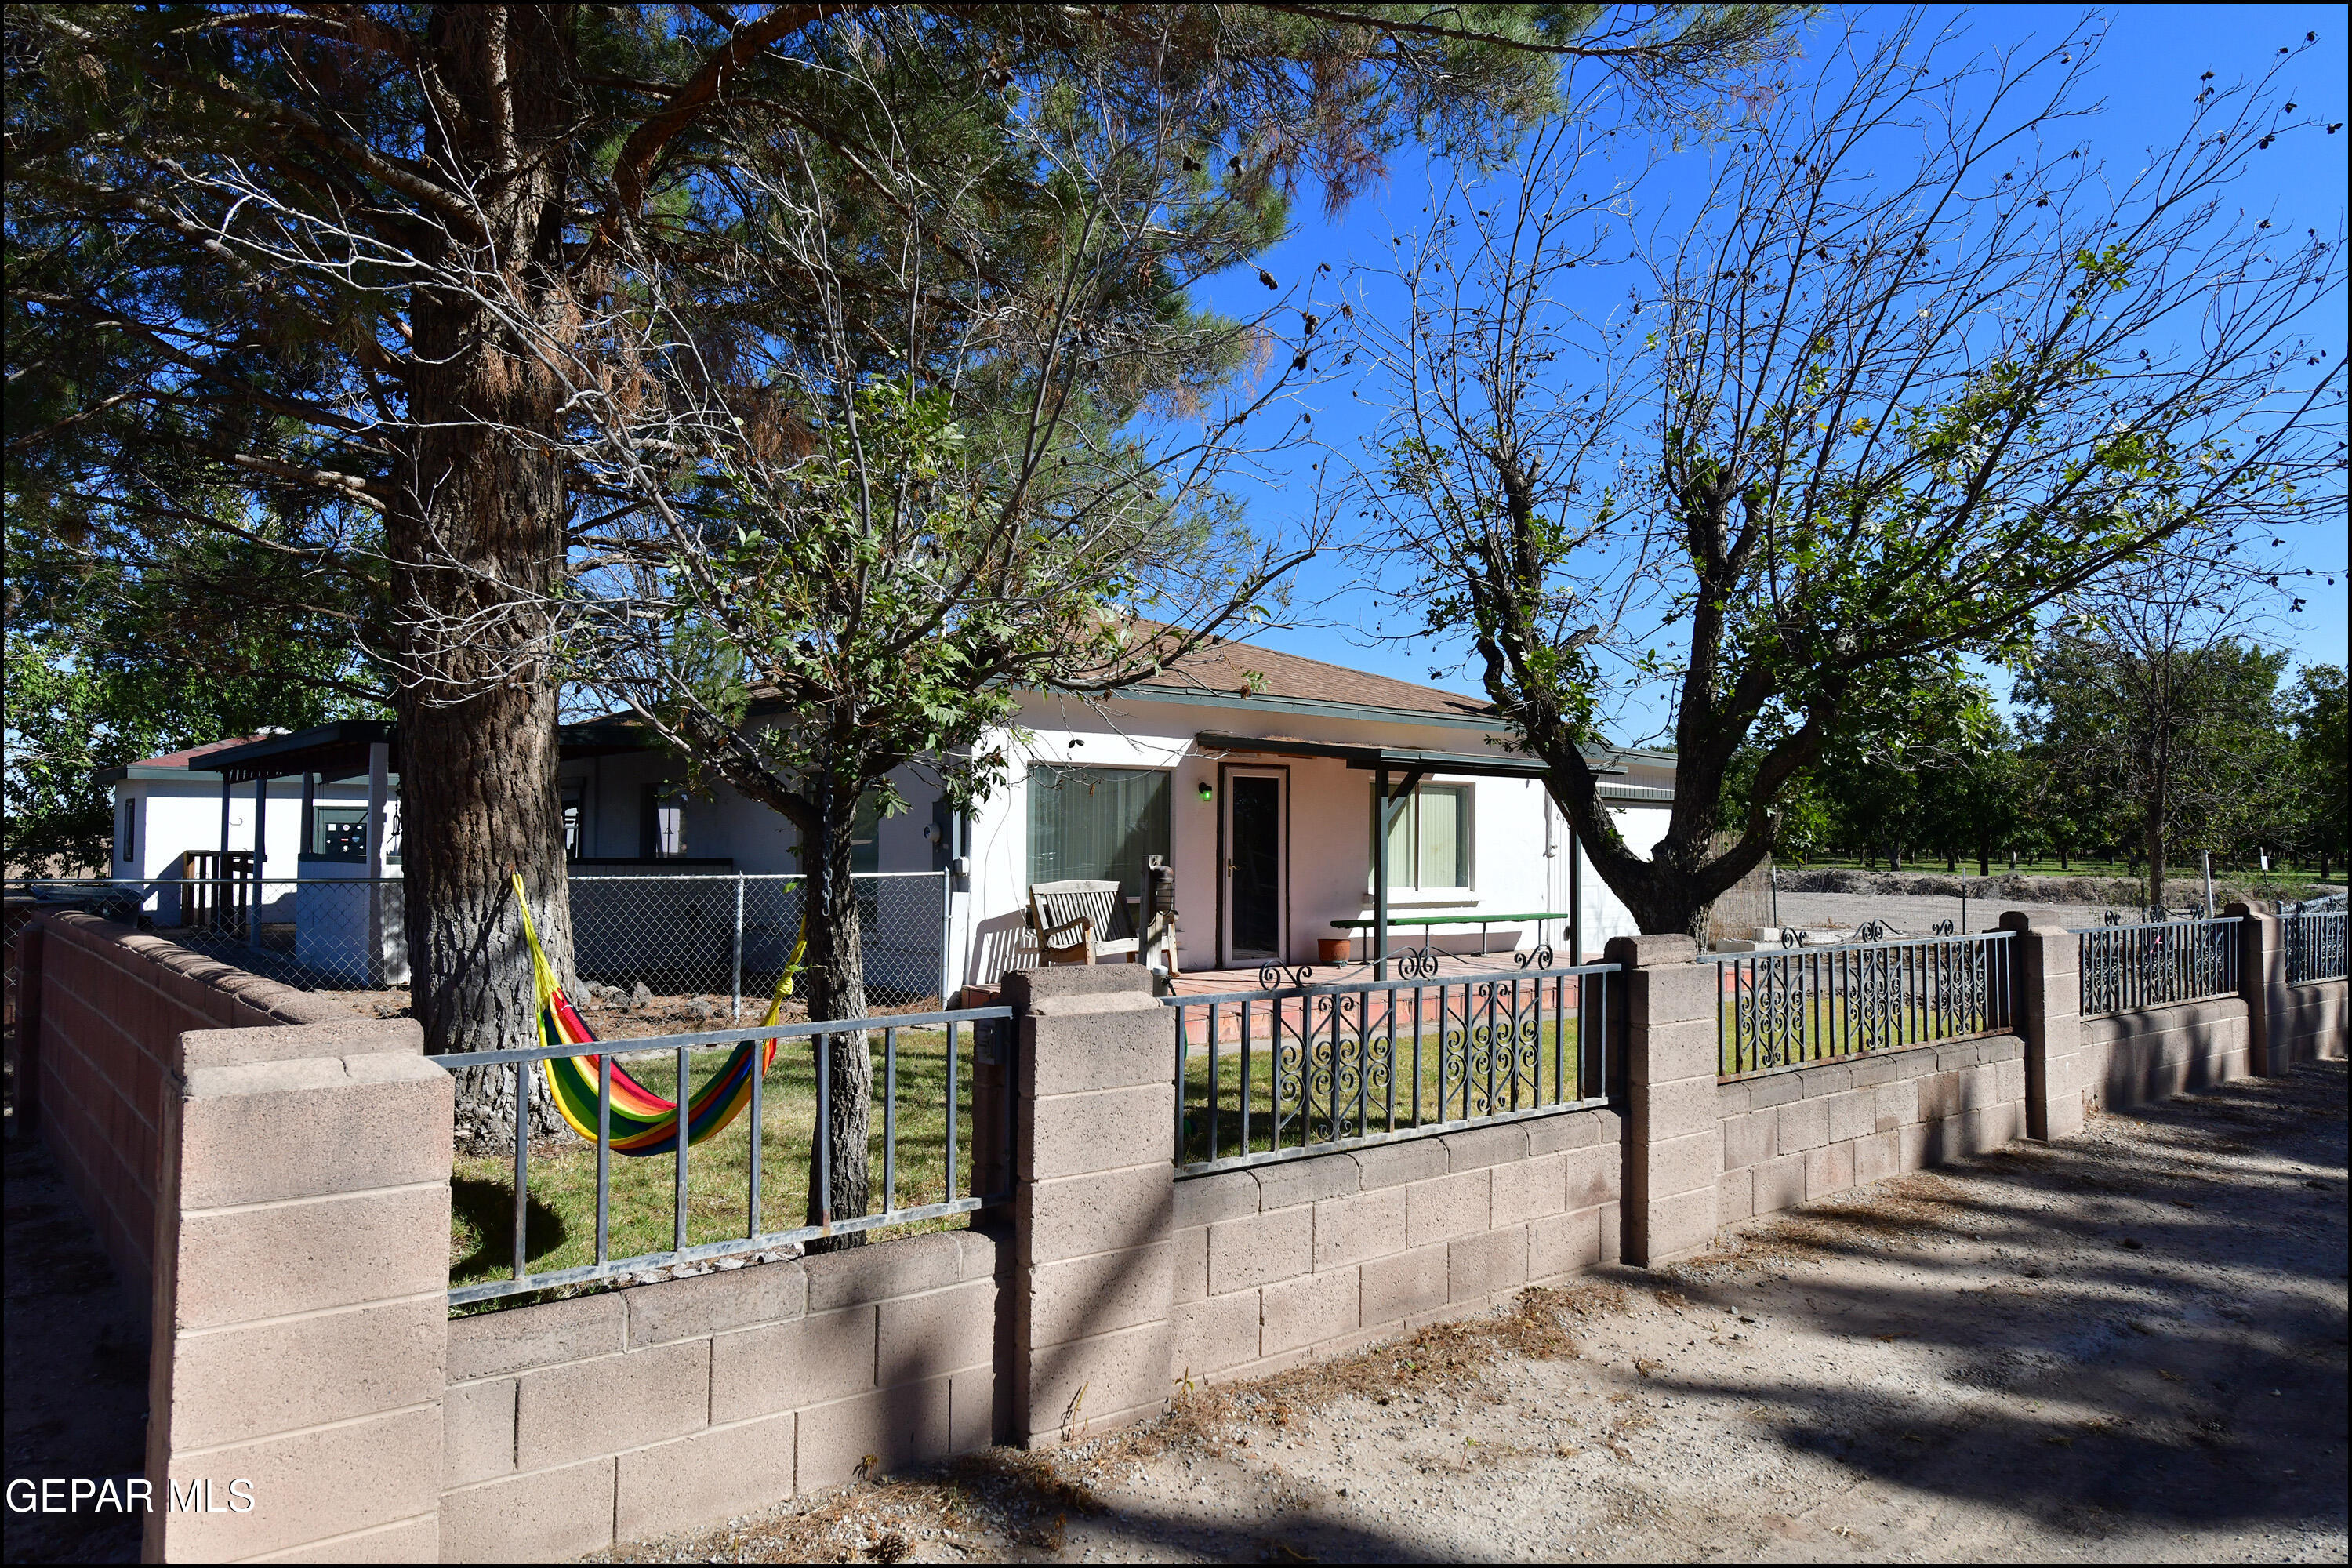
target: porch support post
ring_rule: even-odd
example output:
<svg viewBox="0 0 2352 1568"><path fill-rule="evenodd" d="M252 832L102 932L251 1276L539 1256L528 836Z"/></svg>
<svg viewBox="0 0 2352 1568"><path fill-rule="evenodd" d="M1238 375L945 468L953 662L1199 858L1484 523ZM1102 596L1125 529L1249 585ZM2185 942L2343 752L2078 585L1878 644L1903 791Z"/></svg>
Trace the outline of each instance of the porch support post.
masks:
<svg viewBox="0 0 2352 1568"><path fill-rule="evenodd" d="M1584 964L1582 875L1580 839L1574 824L1562 813L1568 836L1570 950L1571 966Z"/></svg>
<svg viewBox="0 0 2352 1568"><path fill-rule="evenodd" d="M370 742L368 756L368 805L363 827L363 850L367 879L367 965L371 985L387 984L383 887L390 747L385 742Z"/></svg>
<svg viewBox="0 0 2352 1568"><path fill-rule="evenodd" d="M226 914L234 902L233 890L226 880L228 877L233 786L230 774L223 771L219 853L214 867L214 878L201 896L203 901L199 907L209 911L205 928L215 932L221 930Z"/></svg>
<svg viewBox="0 0 2352 1568"><path fill-rule="evenodd" d="M261 943L260 929L265 889L264 880L266 859L266 810L269 777L265 774L255 780L256 799L251 910L247 938L248 944L258 948Z"/></svg>
<svg viewBox="0 0 2352 1568"><path fill-rule="evenodd" d="M1386 850L1391 816L1390 798L1390 773L1384 765L1375 771L1375 832L1372 848L1375 918L1373 939L1374 979L1384 981L1389 977L1387 952L1389 916L1389 877Z"/></svg>

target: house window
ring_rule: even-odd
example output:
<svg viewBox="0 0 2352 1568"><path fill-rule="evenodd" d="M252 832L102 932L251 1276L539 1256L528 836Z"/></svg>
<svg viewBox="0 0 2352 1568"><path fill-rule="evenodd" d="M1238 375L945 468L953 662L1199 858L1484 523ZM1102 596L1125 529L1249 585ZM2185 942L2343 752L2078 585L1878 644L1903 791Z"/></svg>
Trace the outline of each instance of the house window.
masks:
<svg viewBox="0 0 2352 1568"><path fill-rule="evenodd" d="M320 805L313 807L313 824L308 853L317 858L338 861L361 862L365 857L366 807L345 805Z"/></svg>
<svg viewBox="0 0 2352 1568"><path fill-rule="evenodd" d="M1079 879L1118 880L1126 893L1141 895L1148 857L1170 854L1171 774L1167 771L1037 765L1028 774L1029 878L1032 883Z"/></svg>
<svg viewBox="0 0 2352 1568"><path fill-rule="evenodd" d="M136 830L137 817L135 801L129 797L118 801L117 815L117 860L123 863L133 863L136 858Z"/></svg>
<svg viewBox="0 0 2352 1568"><path fill-rule="evenodd" d="M1391 889L1427 891L1466 889L1473 886L1472 785L1433 784L1418 787L1390 827L1387 858L1388 877Z"/></svg>
<svg viewBox="0 0 2352 1568"><path fill-rule="evenodd" d="M677 784L654 784L646 786L644 816L642 822L642 858L649 859L677 858L687 853L683 827L684 786Z"/></svg>
<svg viewBox="0 0 2352 1568"><path fill-rule="evenodd" d="M582 786L574 784L562 787L562 827L566 858L574 861L583 856L583 792Z"/></svg>
<svg viewBox="0 0 2352 1568"><path fill-rule="evenodd" d="M870 794L861 800L851 830L851 868L854 875L879 872L879 826L881 820L881 805L877 795Z"/></svg>

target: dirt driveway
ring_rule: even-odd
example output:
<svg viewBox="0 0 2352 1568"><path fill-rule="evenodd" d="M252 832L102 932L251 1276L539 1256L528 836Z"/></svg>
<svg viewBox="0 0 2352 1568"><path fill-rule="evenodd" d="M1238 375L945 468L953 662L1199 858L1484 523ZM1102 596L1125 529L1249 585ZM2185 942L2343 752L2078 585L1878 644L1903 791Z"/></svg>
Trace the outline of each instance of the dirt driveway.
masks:
<svg viewBox="0 0 2352 1568"><path fill-rule="evenodd" d="M938 1473L874 1482L616 1554L640 1560L1115 1561L1864 1560L2346 1561L2347 1069L2328 1062L2115 1117L2060 1146L2029 1144L1739 1227L1716 1254L1657 1275L1623 1270L1563 1292L1530 1292L1517 1309L1247 1385L1194 1393L1158 1425L1038 1456L993 1451Z"/></svg>

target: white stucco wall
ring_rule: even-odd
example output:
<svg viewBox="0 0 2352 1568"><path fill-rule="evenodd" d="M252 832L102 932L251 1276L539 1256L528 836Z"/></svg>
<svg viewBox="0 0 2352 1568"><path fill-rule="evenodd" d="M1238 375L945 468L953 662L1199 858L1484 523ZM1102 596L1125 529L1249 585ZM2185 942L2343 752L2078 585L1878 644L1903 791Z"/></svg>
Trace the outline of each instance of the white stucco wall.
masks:
<svg viewBox="0 0 2352 1568"><path fill-rule="evenodd" d="M1263 704L1122 699L1098 705L1044 695L1024 704L1019 731L1003 739L1013 763L1003 784L974 807L967 846L971 872L948 891L948 975L958 984L992 984L1003 968L1026 963L1028 768L1038 763L1165 769L1171 773L1171 849L1180 914L1179 961L1188 972L1219 967L1219 826L1227 769L1276 768L1287 773L1288 871L1286 954L1292 963L1315 963L1318 939L1340 936L1329 921L1371 914L1370 835L1371 775L1332 759L1236 752L1205 753L1195 738L1203 731L1417 750L1483 752L1489 730L1471 723L1272 709ZM1570 908L1570 831L1537 780L1432 776L1424 782L1467 784L1473 792L1471 887L1391 895L1395 940L1419 939L1412 914L1510 914ZM628 872L593 862L640 860L646 785L684 780L684 765L663 753L634 752L565 762L558 779L582 800L582 877ZM799 873L795 830L775 813L723 787L683 800L683 858L729 863L709 869L759 876ZM220 847L220 789L215 775L194 774L188 783L126 779L116 790L139 813L136 856L114 867L116 877L173 876L183 850ZM879 826L881 870L924 874L924 889L947 853L928 840L937 790L911 767L894 778L910 807ZM270 788L266 875L293 878L302 830L299 781L287 779ZM1582 868L1586 959L1596 958L1608 938L1634 931L1633 920L1586 863ZM1622 808L1616 815L1628 842L1645 850L1664 832L1669 812L1663 805ZM254 790L243 784L232 795L229 847L252 847ZM1537 938L1533 926L1506 921L1486 932L1486 951L1505 953ZM1671 786L1672 770L1661 760L1631 758L1623 783ZM1478 928L1437 928L1433 937L1447 952L1476 952ZM320 788L319 803L365 804L364 778ZM1558 922L1543 930L1561 963L1570 962ZM927 913L938 893L927 890L898 918Z"/></svg>
<svg viewBox="0 0 2352 1568"><path fill-rule="evenodd" d="M187 781L127 778L114 785L116 823L108 874L114 879L149 880L184 876L183 854L189 850L214 851L222 847L221 787L217 774L193 773ZM303 847L302 792L299 779L276 780L268 789L263 871L265 879L292 879L303 874L297 859ZM227 848L243 851L253 848L257 811L255 786L246 784L232 786ZM362 777L316 789L315 805L365 805L367 783ZM121 813L127 802L133 820L132 855L127 859L121 856Z"/></svg>
<svg viewBox="0 0 2352 1568"><path fill-rule="evenodd" d="M1220 967L1218 847L1224 767L1282 768L1288 775L1289 877L1286 953L1291 963L1315 962L1318 939L1341 935L1329 921L1371 915L1370 839L1372 775L1331 759L1244 752L1204 753L1194 738L1202 731L1475 753L1486 750L1483 727L1442 721L1433 723L1127 699L1093 706L1067 698L1038 698L1024 705L1009 784L974 811L970 888L957 900L954 967L968 984L991 984L1003 968L1023 963L1028 867L1026 771L1034 763L1167 769L1171 772L1171 849L1180 914L1179 959L1187 972ZM1392 892L1391 917L1400 935L1413 934L1412 913L1506 914L1567 910L1569 833L1538 782L1522 779L1431 776L1424 782L1469 784L1474 793L1471 888L1429 893ZM1585 871L1586 951L1634 928L1629 913L1588 867ZM1628 839L1645 847L1664 833L1668 812L1663 807L1619 813ZM1507 952L1535 939L1534 927L1506 922L1487 932L1487 952ZM1432 935L1447 951L1476 952L1478 928L1440 927ZM1628 782L1666 785L1672 773L1661 765L1635 763ZM1219 798L1201 801L1198 788L1205 781ZM1554 924L1543 935L1558 943L1562 934Z"/></svg>

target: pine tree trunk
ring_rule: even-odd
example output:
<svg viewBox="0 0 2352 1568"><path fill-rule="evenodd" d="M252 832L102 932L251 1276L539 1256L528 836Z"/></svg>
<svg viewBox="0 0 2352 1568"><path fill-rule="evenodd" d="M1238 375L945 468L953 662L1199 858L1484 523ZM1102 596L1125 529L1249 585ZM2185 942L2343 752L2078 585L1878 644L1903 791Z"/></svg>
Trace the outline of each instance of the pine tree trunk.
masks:
<svg viewBox="0 0 2352 1568"><path fill-rule="evenodd" d="M402 731L403 865L414 1005L433 1053L525 1047L537 1038L530 967L509 879L520 868L540 934L562 979L570 980L571 939L559 795L556 688L543 642L543 605L562 577L569 499L565 468L551 448L564 390L522 343L506 336L466 289L418 287L412 297L411 426L385 529L392 570L391 637L404 679L394 703ZM548 328L560 330L573 313L559 247L570 150L576 133L572 21L565 8L442 6L428 32L439 70L466 115L431 122L425 153L472 176L486 234L446 233L420 249ZM511 1147L515 1074L502 1068L459 1075L457 1121L468 1147ZM558 1130L540 1077L531 1075L540 1129Z"/></svg>
<svg viewBox="0 0 2352 1568"><path fill-rule="evenodd" d="M806 967L810 1019L855 1019L867 1016L861 924L850 860L857 791L835 785L823 790L817 802L823 826L804 859L811 914ZM868 1162L874 1075L868 1035L862 1030L816 1038L812 1047L824 1052L830 1098L811 1149L808 1224L824 1225L866 1215L871 1198ZM813 1242L811 1251L826 1251L863 1244L862 1232ZM819 1165L820 1147L830 1161L829 1186Z"/></svg>

